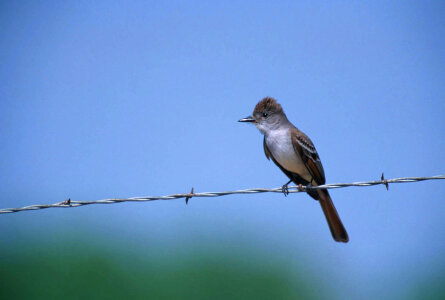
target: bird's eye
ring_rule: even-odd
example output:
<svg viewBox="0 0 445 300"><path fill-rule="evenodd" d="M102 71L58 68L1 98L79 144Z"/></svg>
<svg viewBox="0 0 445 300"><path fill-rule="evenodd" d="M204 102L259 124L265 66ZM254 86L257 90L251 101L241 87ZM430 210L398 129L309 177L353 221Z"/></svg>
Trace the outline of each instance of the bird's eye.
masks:
<svg viewBox="0 0 445 300"><path fill-rule="evenodd" d="M266 118L268 117L268 113L263 113L263 117Z"/></svg>

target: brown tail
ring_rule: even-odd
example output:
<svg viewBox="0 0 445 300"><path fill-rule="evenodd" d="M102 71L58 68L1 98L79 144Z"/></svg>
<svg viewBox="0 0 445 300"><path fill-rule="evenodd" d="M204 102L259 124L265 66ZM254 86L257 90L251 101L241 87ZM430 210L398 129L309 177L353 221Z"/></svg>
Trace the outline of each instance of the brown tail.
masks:
<svg viewBox="0 0 445 300"><path fill-rule="evenodd" d="M335 241L347 243L349 239L347 232L343 225L334 205L330 196L327 190L317 190L319 195L319 201L327 221L332 235Z"/></svg>

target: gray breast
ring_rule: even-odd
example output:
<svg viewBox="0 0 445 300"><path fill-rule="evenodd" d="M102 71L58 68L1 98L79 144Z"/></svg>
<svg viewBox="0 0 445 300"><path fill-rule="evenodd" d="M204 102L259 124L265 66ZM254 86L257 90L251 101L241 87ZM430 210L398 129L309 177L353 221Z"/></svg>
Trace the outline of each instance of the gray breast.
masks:
<svg viewBox="0 0 445 300"><path fill-rule="evenodd" d="M297 174L310 182L311 176L300 157L295 151L292 143L289 129L284 130L275 130L270 132L266 137L266 143L269 150L276 161L285 169L289 171Z"/></svg>

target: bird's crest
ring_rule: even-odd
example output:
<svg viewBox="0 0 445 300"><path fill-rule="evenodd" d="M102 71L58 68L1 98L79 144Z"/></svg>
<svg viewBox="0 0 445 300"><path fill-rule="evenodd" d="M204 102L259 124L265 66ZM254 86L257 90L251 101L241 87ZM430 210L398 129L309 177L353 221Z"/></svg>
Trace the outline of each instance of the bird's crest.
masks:
<svg viewBox="0 0 445 300"><path fill-rule="evenodd" d="M255 106L254 113L271 112L278 112L283 111L282 107L281 106L274 98L270 97L265 97Z"/></svg>

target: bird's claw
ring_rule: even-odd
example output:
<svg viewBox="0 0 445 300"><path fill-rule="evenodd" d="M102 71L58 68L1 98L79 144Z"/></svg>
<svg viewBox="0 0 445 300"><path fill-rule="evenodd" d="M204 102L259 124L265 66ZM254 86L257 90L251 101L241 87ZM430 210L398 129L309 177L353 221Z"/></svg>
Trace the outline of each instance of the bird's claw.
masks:
<svg viewBox="0 0 445 300"><path fill-rule="evenodd" d="M288 185L288 183L282 186L282 193L286 196L289 194Z"/></svg>

